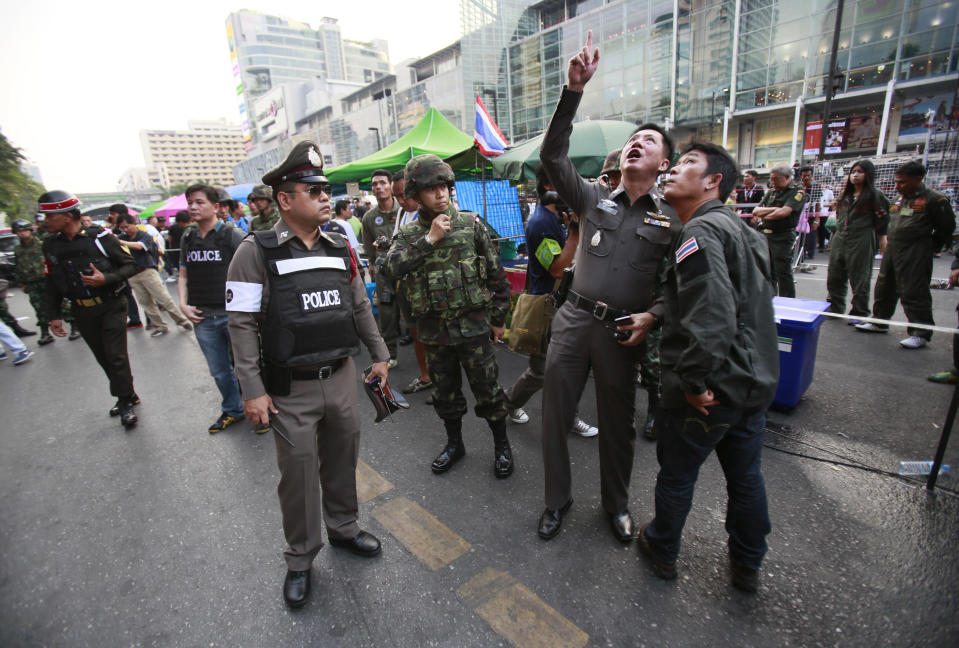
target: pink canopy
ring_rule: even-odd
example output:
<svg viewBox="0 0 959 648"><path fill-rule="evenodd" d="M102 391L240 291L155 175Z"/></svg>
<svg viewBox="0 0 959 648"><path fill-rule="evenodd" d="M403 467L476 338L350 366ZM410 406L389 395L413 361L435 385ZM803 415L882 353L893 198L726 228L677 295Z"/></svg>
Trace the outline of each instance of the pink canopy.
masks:
<svg viewBox="0 0 959 648"><path fill-rule="evenodd" d="M177 212L187 209L187 202L184 194L171 197L163 206L156 209L154 213L157 217L166 220L168 223L172 217L174 217Z"/></svg>

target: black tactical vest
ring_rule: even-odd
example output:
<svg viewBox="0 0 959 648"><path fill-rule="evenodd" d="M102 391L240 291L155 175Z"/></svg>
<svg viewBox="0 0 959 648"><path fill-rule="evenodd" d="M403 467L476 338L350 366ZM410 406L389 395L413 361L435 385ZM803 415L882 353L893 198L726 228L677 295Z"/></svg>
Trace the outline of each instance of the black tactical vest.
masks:
<svg viewBox="0 0 959 648"><path fill-rule="evenodd" d="M61 294L70 299L87 299L92 297L111 298L123 291L127 285L126 281L98 287L87 286L82 283L81 276L92 265L103 274L115 271L116 267L97 238L110 235L109 231L94 226L82 229L81 234L69 240L60 235L49 236L43 243L45 259L49 266L50 277Z"/></svg>
<svg viewBox="0 0 959 648"><path fill-rule="evenodd" d="M182 238L180 262L187 268L187 283L189 304L196 306L206 306L223 308L225 303L225 286L228 268L234 252L231 241L233 226L224 222L211 236L201 237L198 231L191 228Z"/></svg>
<svg viewBox="0 0 959 648"><path fill-rule="evenodd" d="M301 249L288 244L280 245L273 229L251 233L261 250L266 267L269 286L269 300L260 332L264 358L267 363L282 367L299 367L317 365L357 354L359 350L359 340L354 319L351 289L351 257L347 243L337 236L334 242L322 235L312 250Z"/></svg>

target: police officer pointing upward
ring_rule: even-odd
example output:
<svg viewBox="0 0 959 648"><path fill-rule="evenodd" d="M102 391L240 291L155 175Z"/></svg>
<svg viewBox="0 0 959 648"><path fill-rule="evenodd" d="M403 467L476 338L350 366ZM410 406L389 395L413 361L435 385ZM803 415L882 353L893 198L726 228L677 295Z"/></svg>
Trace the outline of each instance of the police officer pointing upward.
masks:
<svg viewBox="0 0 959 648"><path fill-rule="evenodd" d="M138 422L132 407L140 401L134 390L127 352L126 322L127 304L123 292L127 286L126 279L135 274L139 268L133 258L110 232L95 226L85 227L80 221L79 200L67 191L54 190L40 196L38 209L45 215L46 226L51 233L43 242L43 251L49 274L47 302L51 310L50 330L57 337L67 336L62 326L61 305L64 298L70 299L77 328L109 379L111 394L118 399L109 414L120 415L122 425L129 428Z"/></svg>
<svg viewBox="0 0 959 648"><path fill-rule="evenodd" d="M673 145L665 131L656 124L643 124L627 139L620 156L621 184L613 192L600 183L587 182L580 177L568 154L572 121L586 85L598 68L599 52L593 50L591 31L585 48L569 61L567 86L563 90L545 136L540 159L554 187L580 219L580 238L575 258L576 268L568 299L554 316L546 363L543 396L543 449L546 507L539 521L538 536L548 540L557 535L572 501L572 481L567 435L591 368L596 382L602 503L616 539L630 543L635 533L628 507L628 495L633 461L636 431L634 427L636 366L643 357L645 337L661 320L662 304L655 296L658 271L680 225L674 211L662 198L654 186L658 175L669 168Z"/></svg>
<svg viewBox="0 0 959 648"><path fill-rule="evenodd" d="M323 544L321 519L325 521L330 543L364 557L380 553L380 541L357 525L356 471L359 437L355 356L362 340L374 360L371 375L386 381L388 352L378 332L355 258L343 236L322 232L318 226L330 209L330 186L324 175L317 145L301 141L282 164L262 177L272 188L281 219L269 230L252 232L237 248L227 274L226 306L237 375L247 417L256 425L273 424L280 478L278 491L288 548L284 551L288 569L283 596L291 608L305 605L310 589L310 567Z"/></svg>

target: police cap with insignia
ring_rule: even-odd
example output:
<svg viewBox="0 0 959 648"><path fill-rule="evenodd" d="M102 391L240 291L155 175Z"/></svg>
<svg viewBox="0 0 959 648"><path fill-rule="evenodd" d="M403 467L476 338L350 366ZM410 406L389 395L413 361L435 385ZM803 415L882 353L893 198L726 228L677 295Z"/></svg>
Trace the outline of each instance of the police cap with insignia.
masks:
<svg viewBox="0 0 959 648"><path fill-rule="evenodd" d="M321 183L329 182L323 174L322 159L317 144L310 142L300 142L292 150L284 162L264 175L262 179L263 183L275 188L286 182Z"/></svg>

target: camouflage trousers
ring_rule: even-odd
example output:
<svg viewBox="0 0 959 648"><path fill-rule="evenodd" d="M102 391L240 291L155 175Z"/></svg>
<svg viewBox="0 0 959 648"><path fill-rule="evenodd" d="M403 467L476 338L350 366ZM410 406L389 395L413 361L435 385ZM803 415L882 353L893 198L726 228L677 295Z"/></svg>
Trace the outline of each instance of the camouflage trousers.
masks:
<svg viewBox="0 0 959 648"><path fill-rule="evenodd" d="M641 351L641 358L639 369L639 383L649 394L657 399L661 399L661 373L660 350L662 335L662 327L657 327L648 334Z"/></svg>
<svg viewBox="0 0 959 648"><path fill-rule="evenodd" d="M49 305L45 281L33 282L25 284L25 289L32 307L34 309L38 326L43 327L48 326L52 316L51 309ZM73 321L69 300L63 300L62 311L62 320L69 322Z"/></svg>
<svg viewBox="0 0 959 648"><path fill-rule="evenodd" d="M504 391L498 381L498 367L492 342L484 335L457 344L445 345L425 345L430 379L436 387L434 394L434 407L441 420L461 419L467 411L467 402L462 392L462 374L464 370L476 403L474 410L477 416L492 422L505 420L506 410Z"/></svg>

